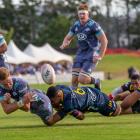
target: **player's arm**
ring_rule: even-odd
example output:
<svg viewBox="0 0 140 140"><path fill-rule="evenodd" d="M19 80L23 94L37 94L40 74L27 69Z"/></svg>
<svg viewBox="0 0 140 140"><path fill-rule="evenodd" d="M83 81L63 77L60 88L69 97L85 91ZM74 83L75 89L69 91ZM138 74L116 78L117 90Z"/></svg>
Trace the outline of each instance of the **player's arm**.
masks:
<svg viewBox="0 0 140 140"><path fill-rule="evenodd" d="M61 46L60 45L60 49L64 49L68 47L69 47L70 44L73 38L73 34L69 32L65 37Z"/></svg>
<svg viewBox="0 0 140 140"><path fill-rule="evenodd" d="M70 114L71 115L75 117L77 119L82 120L86 117L84 115L81 111L74 109L76 110L71 111Z"/></svg>
<svg viewBox="0 0 140 140"><path fill-rule="evenodd" d="M101 45L100 47L99 58L102 59L104 57L105 53L107 47L108 41L104 32L103 32L99 35L97 35L97 37Z"/></svg>
<svg viewBox="0 0 140 140"><path fill-rule="evenodd" d="M126 83L126 84L121 85L123 86L118 87L113 90L111 95L112 95L113 100L118 101L118 100L122 100L127 96L129 95L127 94L130 94L125 92L128 91L129 92L129 89L130 83Z"/></svg>
<svg viewBox="0 0 140 140"><path fill-rule="evenodd" d="M33 98L33 94L27 92L23 97L22 102L23 100L23 106L19 109L26 112L28 112L30 109L30 103Z"/></svg>
<svg viewBox="0 0 140 140"><path fill-rule="evenodd" d="M121 104L122 112L124 111L136 103L136 102L140 97L140 89L138 89L136 90L125 98Z"/></svg>
<svg viewBox="0 0 140 140"><path fill-rule="evenodd" d="M13 99L13 101L10 94L8 93L7 93L2 97L1 98L0 102L4 112L7 114L9 114L15 111L21 107L22 105L21 106L21 101L17 102Z"/></svg>
<svg viewBox="0 0 140 140"><path fill-rule="evenodd" d="M7 114L9 114L19 109L26 111L28 111L30 108L29 100L26 99L27 97L24 99L24 98L19 100L18 102L11 98L11 95L8 93L7 93L3 96L3 100L2 97L0 102L4 112Z"/></svg>
<svg viewBox="0 0 140 140"><path fill-rule="evenodd" d="M67 113L62 110L57 112L56 113L48 118L47 122L44 123L48 125L48 126L52 126L53 125L64 118L67 114Z"/></svg>

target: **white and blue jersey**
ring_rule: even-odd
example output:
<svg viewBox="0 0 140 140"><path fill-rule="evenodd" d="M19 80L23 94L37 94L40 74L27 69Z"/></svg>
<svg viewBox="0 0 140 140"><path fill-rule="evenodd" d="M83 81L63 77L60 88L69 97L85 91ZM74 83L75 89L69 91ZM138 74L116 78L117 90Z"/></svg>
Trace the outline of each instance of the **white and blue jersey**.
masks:
<svg viewBox="0 0 140 140"><path fill-rule="evenodd" d="M76 21L74 25L71 27L69 32L68 35L72 36L76 35L77 37L77 42L78 50L76 54L76 59L75 57L73 68L83 68L84 71L88 73L91 73L93 62L93 55L98 53L100 45L100 43L97 37L103 34L104 32L100 25L93 20L91 19L90 19L83 25L81 25L80 21ZM85 65L84 63L86 62L86 66L83 65Z"/></svg>
<svg viewBox="0 0 140 140"><path fill-rule="evenodd" d="M6 43L5 39L4 39L3 35L0 34L0 46L1 46Z"/></svg>
<svg viewBox="0 0 140 140"><path fill-rule="evenodd" d="M26 93L33 93L35 96L35 98L32 102L31 100L30 106L30 110L32 114L33 113L39 116L44 122L48 120L47 119L52 115L52 106L49 98L40 90L34 89L30 89L27 82L24 80L20 78L12 78L13 84L12 89L9 89L11 90L4 88L1 84L0 87L0 100L4 100L4 94L9 93L10 93L11 97L12 98L16 101L17 101L21 100Z"/></svg>
<svg viewBox="0 0 140 140"><path fill-rule="evenodd" d="M0 67L6 67L6 65L4 59L3 54L0 54ZM0 47L2 47L2 45L6 43L5 39L4 39L3 35L0 34Z"/></svg>
<svg viewBox="0 0 140 140"><path fill-rule="evenodd" d="M95 88L89 87L79 87L76 89L74 89L74 90L69 87L67 87L63 85L58 85L57 88L58 89L62 90L64 94L64 98L62 104L63 109L59 112L59 113L62 118L68 113L76 109L82 112L88 112L86 111L94 112L98 112L102 114L103 115L108 116L115 112L117 106L115 102L110 100L109 100L108 96L101 92Z"/></svg>
<svg viewBox="0 0 140 140"><path fill-rule="evenodd" d="M71 28L68 34L72 36L75 35L77 36L77 41L78 39L77 45L79 48L79 50L86 50L90 49L92 50L97 47L99 46L99 42L97 38L97 36L101 35L102 33L103 35L103 31L102 29L94 20L90 19L89 19L86 24L82 25L81 25L80 21L76 21L74 25Z"/></svg>

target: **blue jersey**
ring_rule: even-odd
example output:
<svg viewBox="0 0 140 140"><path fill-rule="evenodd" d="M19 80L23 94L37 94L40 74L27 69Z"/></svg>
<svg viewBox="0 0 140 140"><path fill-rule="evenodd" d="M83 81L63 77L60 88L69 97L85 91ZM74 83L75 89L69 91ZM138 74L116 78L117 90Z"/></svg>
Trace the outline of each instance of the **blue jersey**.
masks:
<svg viewBox="0 0 140 140"><path fill-rule="evenodd" d="M29 91L29 87L26 81L20 78L12 78L13 84L12 89L8 90L10 89L7 89L1 85L0 86L0 99L2 99L5 93L10 93L11 97L17 101L19 101L24 95L26 93Z"/></svg>
<svg viewBox="0 0 140 140"><path fill-rule="evenodd" d="M0 67L6 67L6 65L2 52L0 55ZM6 43L5 39L4 39L3 35L0 34L0 47L2 47L2 45Z"/></svg>
<svg viewBox="0 0 140 140"><path fill-rule="evenodd" d="M63 86L59 85L61 86L57 86L58 89L62 90L64 94L64 98L62 104L63 108L59 113L62 118L68 113L76 109L82 112L91 111L95 112L95 111L107 116L114 112L116 109L116 103L114 101L110 101L108 97L108 96L96 89L91 87L78 87L77 89L73 90L73 89L69 87Z"/></svg>
<svg viewBox="0 0 140 140"><path fill-rule="evenodd" d="M45 123L52 114L52 106L49 98L40 90L34 89L30 89L27 82L24 80L20 78L12 78L13 84L12 89L9 89L11 90L4 88L1 84L0 87L0 100L3 100L4 98L4 94L6 93L10 93L11 97L12 98L17 101L21 100L26 93L32 93L36 96L35 97L33 101L31 101L30 105L30 109L31 113L33 113L37 115L38 115Z"/></svg>
<svg viewBox="0 0 140 140"><path fill-rule="evenodd" d="M0 34L0 46L1 46L6 43L5 39L4 39L3 35Z"/></svg>
<svg viewBox="0 0 140 140"><path fill-rule="evenodd" d="M81 25L80 21L76 21L74 25L71 28L69 32L69 35L74 36L72 35L76 35L77 37L78 43L77 41L79 49L84 50L86 50L90 48L93 49L98 46L99 46L99 42L97 38L97 36L98 36L103 33L103 32L102 28L94 21L95 20L89 19L86 24L82 25Z"/></svg>
<svg viewBox="0 0 140 140"><path fill-rule="evenodd" d="M95 70L96 64L93 63L93 56L99 54L100 45L99 45L100 43L97 37L104 33L102 29L99 24L94 21L95 20L90 19L83 25L82 26L79 20L75 22L73 26L71 27L69 32L68 35L72 36L76 35L77 37L77 41L78 51L77 51L75 59L74 58L73 68L79 68L83 70L84 70L84 72L89 74L91 73L94 68Z"/></svg>

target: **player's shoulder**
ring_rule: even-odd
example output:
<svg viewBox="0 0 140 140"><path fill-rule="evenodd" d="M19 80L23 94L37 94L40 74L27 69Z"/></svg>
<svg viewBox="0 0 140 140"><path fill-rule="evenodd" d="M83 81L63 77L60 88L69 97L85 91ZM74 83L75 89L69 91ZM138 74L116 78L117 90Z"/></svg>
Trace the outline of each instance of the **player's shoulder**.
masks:
<svg viewBox="0 0 140 140"><path fill-rule="evenodd" d="M24 85L28 85L27 81L25 79L18 77L12 77L12 80L15 86Z"/></svg>
<svg viewBox="0 0 140 140"><path fill-rule="evenodd" d="M127 81L124 85L123 83L123 86L129 87L131 84L130 80L128 83Z"/></svg>
<svg viewBox="0 0 140 140"><path fill-rule="evenodd" d="M70 87L65 85L56 85L56 88L61 90L66 91L70 90Z"/></svg>
<svg viewBox="0 0 140 140"><path fill-rule="evenodd" d="M76 20L73 25L76 26L80 26L80 21L78 20Z"/></svg>
<svg viewBox="0 0 140 140"><path fill-rule="evenodd" d="M88 21L88 25L94 25L96 22L92 19L90 18Z"/></svg>
<svg viewBox="0 0 140 140"><path fill-rule="evenodd" d="M14 81L16 81L21 82L19 81L24 82L28 82L26 80L20 77L12 77L13 82Z"/></svg>

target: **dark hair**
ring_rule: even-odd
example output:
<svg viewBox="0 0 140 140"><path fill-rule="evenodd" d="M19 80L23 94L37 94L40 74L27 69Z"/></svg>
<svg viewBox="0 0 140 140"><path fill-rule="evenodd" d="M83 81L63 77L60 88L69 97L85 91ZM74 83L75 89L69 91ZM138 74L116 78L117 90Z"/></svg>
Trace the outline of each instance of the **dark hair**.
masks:
<svg viewBox="0 0 140 140"><path fill-rule="evenodd" d="M49 98L53 98L57 95L58 91L57 93L58 89L55 87L57 86L53 86L49 87L46 93L46 94Z"/></svg>
<svg viewBox="0 0 140 140"><path fill-rule="evenodd" d="M138 74L134 74L131 76L131 80L140 80L140 75Z"/></svg>
<svg viewBox="0 0 140 140"><path fill-rule="evenodd" d="M88 6L85 2L81 2L83 3L80 3L79 8L78 6L77 10L88 10Z"/></svg>

